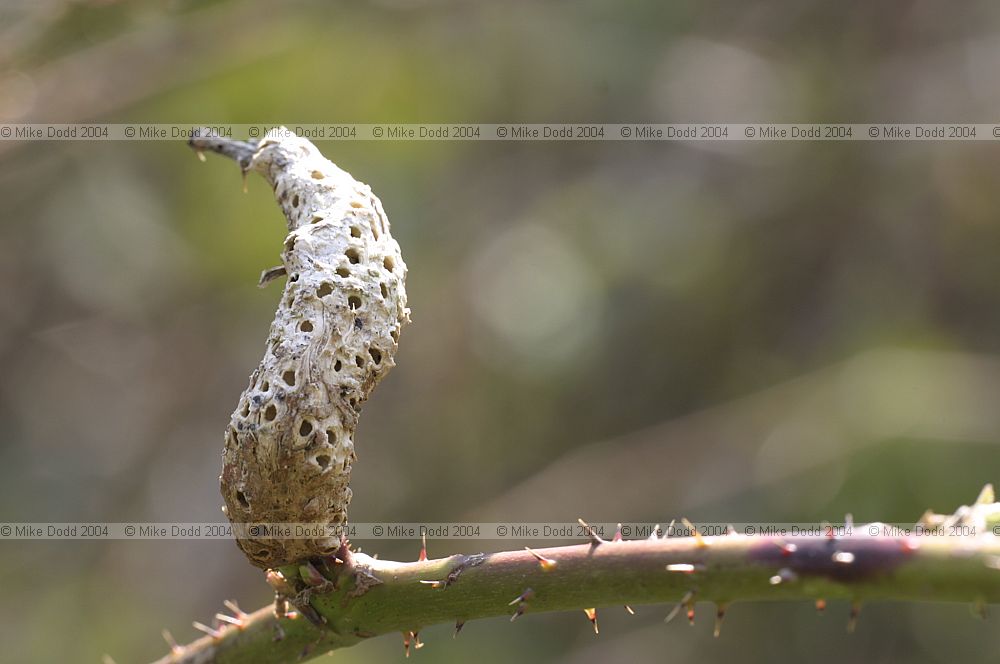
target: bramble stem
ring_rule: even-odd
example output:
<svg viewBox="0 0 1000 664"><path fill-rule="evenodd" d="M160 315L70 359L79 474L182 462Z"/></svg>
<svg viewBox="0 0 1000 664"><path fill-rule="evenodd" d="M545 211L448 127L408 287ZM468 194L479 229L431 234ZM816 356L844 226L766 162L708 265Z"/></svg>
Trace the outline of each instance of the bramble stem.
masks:
<svg viewBox="0 0 1000 664"><path fill-rule="evenodd" d="M524 613L579 610L591 607L676 603L685 597L727 605L738 601L844 599L854 601L949 601L979 604L1000 602L1000 539L989 535L977 537L806 537L734 536L607 542L536 550L536 554L556 563L543 565L533 553L525 550L406 563L378 560L355 552L332 575L339 589L312 597L312 604L328 623L328 629L316 628L303 618L277 620L269 606L254 613L240 626L223 627L219 638L204 637L157 663L231 662L277 663L295 661L304 652L311 657L386 633L414 632L433 624L512 615L522 607ZM521 604L515 600L529 589L528 598ZM285 638L276 642L279 624Z"/></svg>

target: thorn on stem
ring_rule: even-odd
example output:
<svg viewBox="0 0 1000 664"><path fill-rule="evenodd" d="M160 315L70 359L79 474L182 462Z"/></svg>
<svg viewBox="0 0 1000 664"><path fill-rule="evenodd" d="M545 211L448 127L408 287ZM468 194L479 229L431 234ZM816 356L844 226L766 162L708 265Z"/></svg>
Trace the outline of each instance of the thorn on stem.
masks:
<svg viewBox="0 0 1000 664"><path fill-rule="evenodd" d="M592 527L580 518L578 518L578 522L585 530L590 540L592 548L594 548L607 542L597 535Z"/></svg>
<svg viewBox="0 0 1000 664"><path fill-rule="evenodd" d="M614 542L619 542L623 540L622 531L622 524L618 522L615 533L612 540Z"/></svg>
<svg viewBox="0 0 1000 664"><path fill-rule="evenodd" d="M533 550L529 547L525 546L525 549L535 557L539 564L543 572L548 572L554 570L559 562L557 561L546 557Z"/></svg>
<svg viewBox="0 0 1000 664"><path fill-rule="evenodd" d="M692 536L695 540L696 546L700 548L704 548L709 546L706 540L702 536L695 525L686 518L682 518L682 523L691 530Z"/></svg>
<svg viewBox="0 0 1000 664"><path fill-rule="evenodd" d="M184 652L184 648L179 645L171 634L167 629L163 629L161 633L163 638L169 647L173 655L179 655Z"/></svg>
<svg viewBox="0 0 1000 664"><path fill-rule="evenodd" d="M856 630L859 614L861 609L861 605L860 601L854 600L851 604L850 612L847 627L847 632L852 634Z"/></svg>
<svg viewBox="0 0 1000 664"><path fill-rule="evenodd" d="M223 632L203 624L195 620L192 624L194 628L195 628L211 637L214 641L222 638Z"/></svg>
<svg viewBox="0 0 1000 664"><path fill-rule="evenodd" d="M249 615L240 608L235 600L227 600L229 599L223 601L223 605L231 611L237 619L243 620L247 618Z"/></svg>
<svg viewBox="0 0 1000 664"><path fill-rule="evenodd" d="M595 635L599 634L599 630L597 620L597 608L588 608L583 610L588 619L592 624L594 631Z"/></svg>
<svg viewBox="0 0 1000 664"><path fill-rule="evenodd" d="M827 534L827 539L833 540L838 538L837 533L837 528L832 527L832 525L828 522L825 521L821 523L821 527Z"/></svg>
<svg viewBox="0 0 1000 664"><path fill-rule="evenodd" d="M420 562L428 560L427 554L426 537L426 532L423 532L421 538L421 548L418 557L417 561Z"/></svg>
<svg viewBox="0 0 1000 664"><path fill-rule="evenodd" d="M676 563L666 565L666 570L670 572L675 572L688 574L692 574L696 572L704 571L705 567L703 564L697 563Z"/></svg>
<svg viewBox="0 0 1000 664"><path fill-rule="evenodd" d="M653 529L653 530L648 539L651 540L655 540L659 538L660 528L659 524L656 524Z"/></svg>
<svg viewBox="0 0 1000 664"><path fill-rule="evenodd" d="M453 634L453 638L457 638L457 637L464 627L465 621L461 620L457 620L455 626L455 630Z"/></svg>
<svg viewBox="0 0 1000 664"><path fill-rule="evenodd" d="M684 606L688 605L692 600L694 596L694 591L688 591L681 599L679 603L670 611L664 620L665 624L672 621Z"/></svg>
<svg viewBox="0 0 1000 664"><path fill-rule="evenodd" d="M216 621L221 623L225 623L241 628L243 627L243 622L241 619L234 617L221 613L217 613L215 616Z"/></svg>
<svg viewBox="0 0 1000 664"><path fill-rule="evenodd" d="M531 588L527 588L523 593L507 604L510 606L517 604L518 606L516 611L512 616L510 620L512 622L525 613L529 602L534 596L534 592Z"/></svg>
<svg viewBox="0 0 1000 664"><path fill-rule="evenodd" d="M720 636L722 623L726 613L727 605L723 603L718 604L713 634L716 639Z"/></svg>
<svg viewBox="0 0 1000 664"><path fill-rule="evenodd" d="M974 505L990 505L996 502L993 484L986 484L975 501Z"/></svg>
<svg viewBox="0 0 1000 664"><path fill-rule="evenodd" d="M635 615L635 611L634 610L631 606L626 604L627 605L624 605L625 610L631 615Z"/></svg>

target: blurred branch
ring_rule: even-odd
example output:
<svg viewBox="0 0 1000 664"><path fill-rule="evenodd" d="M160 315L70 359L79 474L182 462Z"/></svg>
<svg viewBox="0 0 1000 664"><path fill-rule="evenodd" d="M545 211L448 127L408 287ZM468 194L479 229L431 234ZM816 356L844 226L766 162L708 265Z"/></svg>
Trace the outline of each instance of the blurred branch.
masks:
<svg viewBox="0 0 1000 664"><path fill-rule="evenodd" d="M715 602L718 622L731 602L752 600L812 600L843 599L853 602L848 629L852 629L862 601L876 600L969 602L978 607L1000 601L1000 539L989 534L968 537L868 535L871 526L884 533L884 523L855 527L855 535L782 537L772 536L668 537L637 541L604 541L593 535L589 544L544 549L457 556L413 563L382 561L344 548L335 556L313 565L284 568L278 582L313 606L324 627L316 627L300 616L277 618L270 607L248 614L219 617L211 634L186 646L177 646L157 663L251 662L270 663L297 661L391 632L402 632L406 646L420 647L419 631L429 625L454 621L458 631L466 621L497 616L516 618L525 613L582 610L597 625L596 607L677 602L693 621L695 601ZM985 529L994 523L1000 508L988 487L974 507L964 507L949 517L927 513L920 522L929 529L956 526Z"/></svg>
<svg viewBox="0 0 1000 664"><path fill-rule="evenodd" d="M841 460L866 447L902 436L949 443L1000 440L1000 414L984 396L1000 391L1000 363L993 355L915 350L888 346L861 353L846 361L795 378L741 398L610 439L578 444L482 505L468 511L462 519L492 522L504 520L563 520L567 513L587 513L596 521L614 521L617 514L651 515L651 495L681 514L716 506L761 487L771 486ZM669 452L669 468L684 468L664 483L665 459ZM592 491L589 487L615 484L614 493ZM905 391L898 388L901 383L913 386ZM553 486L566 487L554 494Z"/></svg>
<svg viewBox="0 0 1000 664"><path fill-rule="evenodd" d="M263 22L260 17L268 14L268 5L260 2L228 3L175 17L161 16L138 28L88 48L75 51L51 63L21 72L31 80L34 98L23 114L34 123L73 122L92 120L108 121L111 114L155 94L162 94L177 86L208 77L228 68L267 57L285 48L295 28L290 11ZM0 141L0 154L21 143ZM203 117L193 120L200 123L212 119ZM167 118L183 122L187 118Z"/></svg>

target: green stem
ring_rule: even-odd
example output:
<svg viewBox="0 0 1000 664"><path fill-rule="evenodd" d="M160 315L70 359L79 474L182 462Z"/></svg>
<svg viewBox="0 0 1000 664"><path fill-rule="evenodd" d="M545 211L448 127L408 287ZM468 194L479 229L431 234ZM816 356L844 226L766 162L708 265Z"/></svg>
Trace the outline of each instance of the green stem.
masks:
<svg viewBox="0 0 1000 664"><path fill-rule="evenodd" d="M849 600L950 601L977 604L1000 602L1000 540L990 535L975 537L805 537L736 536L608 542L536 550L548 563L526 550L407 563L377 560L362 554L350 554L332 575L338 589L311 597L313 606L329 625L318 629L303 618L277 620L269 607L250 614L241 627L225 626L217 637L204 637L158 662L233 662L272 663L298 661L383 634L417 632L428 625L511 615L521 608L525 614L609 606L675 603L684 599L728 605L734 601L844 599ZM275 641L279 626L285 637ZM303 588L301 579L288 579Z"/></svg>

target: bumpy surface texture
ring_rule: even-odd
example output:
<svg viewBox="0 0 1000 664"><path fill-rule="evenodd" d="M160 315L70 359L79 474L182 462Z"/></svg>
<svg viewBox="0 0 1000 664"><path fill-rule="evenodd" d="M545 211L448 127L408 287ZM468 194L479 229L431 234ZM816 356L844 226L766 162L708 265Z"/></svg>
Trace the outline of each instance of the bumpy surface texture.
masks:
<svg viewBox="0 0 1000 664"><path fill-rule="evenodd" d="M289 226L282 257L288 279L270 331L264 358L252 375L227 428L221 486L227 515L232 523L345 523L352 493L349 482L356 457L354 435L362 403L394 364L399 331L409 320L404 283L407 270L381 204L369 188L325 158L311 142L282 132L262 140L247 169L261 173L272 186ZM236 541L254 565L270 568L334 552L340 545L338 538L289 539L248 535Z"/></svg>

